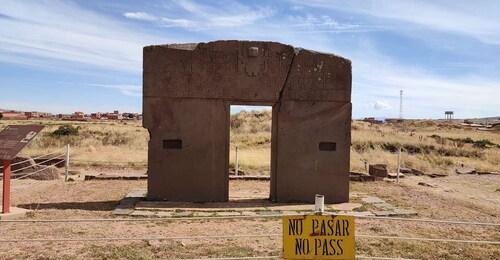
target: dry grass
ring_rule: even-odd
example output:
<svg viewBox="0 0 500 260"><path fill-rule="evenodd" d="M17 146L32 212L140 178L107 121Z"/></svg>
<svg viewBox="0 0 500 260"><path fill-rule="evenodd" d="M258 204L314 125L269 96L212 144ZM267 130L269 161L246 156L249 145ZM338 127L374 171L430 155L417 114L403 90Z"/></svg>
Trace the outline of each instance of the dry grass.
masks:
<svg viewBox="0 0 500 260"><path fill-rule="evenodd" d="M146 162L147 156L147 142L149 138L147 130L142 127L141 122L134 121L120 122L66 122L50 120L30 120L26 121L0 121L0 128L2 129L9 124L43 124L46 126L38 136L22 151L22 155L33 156L37 156L47 154L62 148L69 143L71 146L71 158L74 160L97 161ZM70 136L52 136L51 133L59 127L68 124L78 128L78 135Z"/></svg>
<svg viewBox="0 0 500 260"><path fill-rule="evenodd" d="M462 164L473 167L481 171L499 171L500 150L499 146L490 146L486 148L476 147L472 144L457 140L469 138L475 141L486 140L498 145L500 144L500 132L486 132L447 123L421 120L392 125L374 125L364 122L354 121L352 125L351 170L356 171L364 171L365 167L364 162L388 164L391 171L396 171L397 156L396 151L398 147L402 147L402 166L414 168L427 172L452 173L456 167ZM148 133L139 122L72 122L50 121L0 121L0 129L9 124L43 124L47 126L42 132L22 153L29 156L45 154L62 147L69 142L72 148L71 153L73 160L126 162L125 166L145 167L145 164L129 164L129 162L147 162L147 149ZM271 137L271 110L263 111L242 112L231 115L230 156L230 166L234 167L235 147L240 149L239 164L241 169L246 169L258 174L269 174ZM75 136L54 137L49 134L63 124L70 124L79 128L79 134Z"/></svg>
<svg viewBox="0 0 500 260"><path fill-rule="evenodd" d="M194 240L180 239L161 241L74 242L46 243L5 243L5 249L0 254L1 259L37 258L42 259L163 259L231 257L281 255L281 237L260 237L233 239L202 239ZM380 198L399 207L417 210L420 218L490 222L498 222L498 192L483 187L485 183L499 183L495 176L456 175L452 177L433 180L437 185L456 190L450 193L443 190L424 187L415 184L423 177L410 177L397 184L384 182L368 183L350 183L351 193L362 193ZM73 238L88 237L142 237L193 236L227 234L280 234L282 224L279 218L256 219L210 220L146 222L50 223L3 223L0 227L3 238L24 238L63 237ZM146 181L97 181L75 182L23 180L13 182L14 188L24 187L26 192L14 194L13 201L16 205L37 210L31 217L39 219L108 218L122 197L133 188L146 186ZM483 245L359 238L356 244L357 254L367 256L401 257L423 259L499 259L500 251L499 245ZM454 225L356 219L356 234L483 240L500 241L497 227ZM269 186L269 182L230 181L237 195L266 190ZM490 197L491 202L481 203L482 198Z"/></svg>

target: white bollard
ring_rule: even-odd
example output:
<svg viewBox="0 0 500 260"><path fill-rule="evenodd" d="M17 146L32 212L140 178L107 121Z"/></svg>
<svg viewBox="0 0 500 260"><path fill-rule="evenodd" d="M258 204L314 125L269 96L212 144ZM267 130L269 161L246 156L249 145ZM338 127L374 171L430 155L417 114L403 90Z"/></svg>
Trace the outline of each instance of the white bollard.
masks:
<svg viewBox="0 0 500 260"><path fill-rule="evenodd" d="M316 194L315 199L315 213L318 214L322 214L324 211L324 195L322 195Z"/></svg>

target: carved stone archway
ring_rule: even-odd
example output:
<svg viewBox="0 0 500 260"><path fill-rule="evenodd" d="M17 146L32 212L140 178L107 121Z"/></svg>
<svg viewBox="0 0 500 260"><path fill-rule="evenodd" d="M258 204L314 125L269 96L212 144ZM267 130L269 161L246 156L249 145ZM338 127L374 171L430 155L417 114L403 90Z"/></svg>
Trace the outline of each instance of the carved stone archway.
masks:
<svg viewBox="0 0 500 260"><path fill-rule="evenodd" d="M326 203L347 202L349 195L349 170L351 111L351 61L331 54L311 51L273 42L237 41L217 41L208 43L159 45L144 47L143 98L143 124L150 132L148 159L148 200L194 201L228 201L229 119L229 106L235 104L272 105L273 111L271 158L271 181L270 198L276 202L314 201L314 194L324 194Z"/></svg>

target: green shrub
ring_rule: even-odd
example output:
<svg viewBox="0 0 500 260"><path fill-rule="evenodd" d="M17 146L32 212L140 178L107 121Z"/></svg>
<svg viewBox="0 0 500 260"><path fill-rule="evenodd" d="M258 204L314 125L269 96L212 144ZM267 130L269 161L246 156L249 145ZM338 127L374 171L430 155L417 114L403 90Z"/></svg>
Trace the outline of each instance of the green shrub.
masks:
<svg viewBox="0 0 500 260"><path fill-rule="evenodd" d="M65 136L78 135L79 127L75 127L71 125L67 124L63 125L62 125L57 129L52 132L51 135L56 137Z"/></svg>

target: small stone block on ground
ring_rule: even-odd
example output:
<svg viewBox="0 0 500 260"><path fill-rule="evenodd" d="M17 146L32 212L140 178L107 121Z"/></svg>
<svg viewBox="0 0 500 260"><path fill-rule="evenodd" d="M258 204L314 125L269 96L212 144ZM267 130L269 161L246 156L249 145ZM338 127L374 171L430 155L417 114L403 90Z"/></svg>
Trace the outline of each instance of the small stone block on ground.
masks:
<svg viewBox="0 0 500 260"><path fill-rule="evenodd" d="M133 209L127 209L117 208L111 212L113 213L111 214L116 215L130 215L133 211Z"/></svg>
<svg viewBox="0 0 500 260"><path fill-rule="evenodd" d="M456 173L459 174L476 174L476 170L475 168L467 167L458 167L460 168L456 168Z"/></svg>
<svg viewBox="0 0 500 260"><path fill-rule="evenodd" d="M369 165L369 175L375 176L378 177L387 177L388 172L386 164L373 164Z"/></svg>

